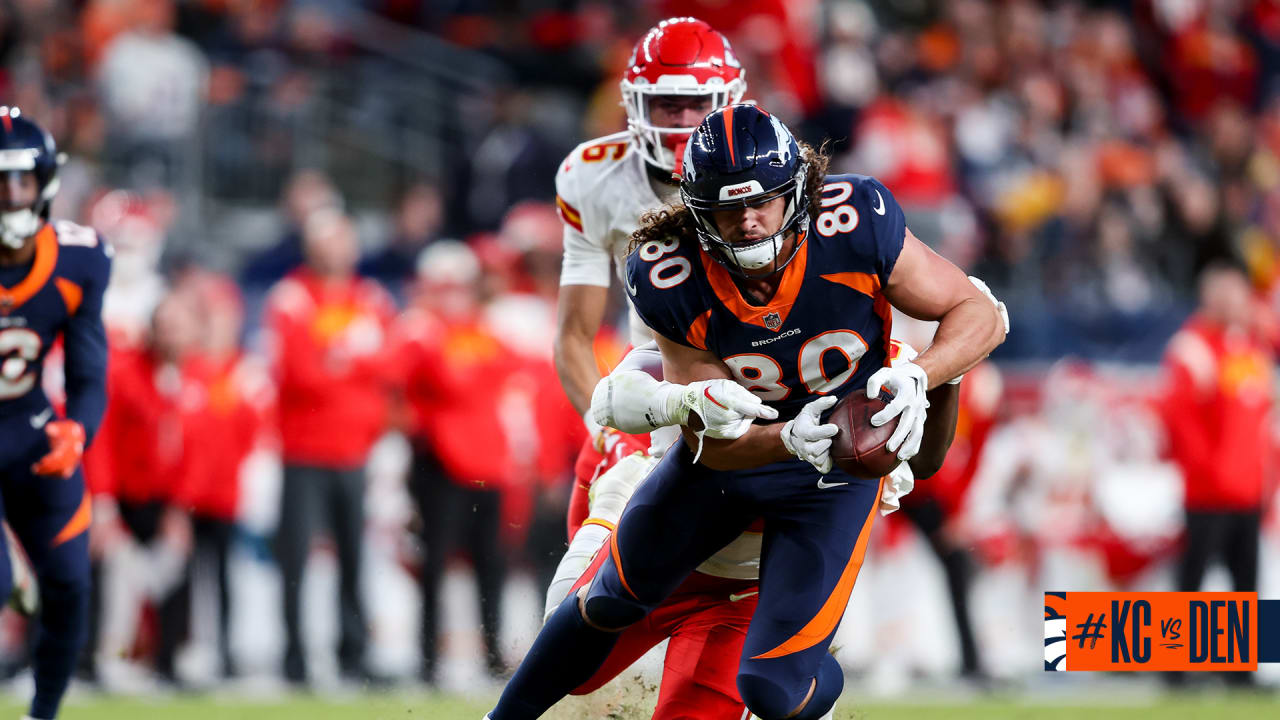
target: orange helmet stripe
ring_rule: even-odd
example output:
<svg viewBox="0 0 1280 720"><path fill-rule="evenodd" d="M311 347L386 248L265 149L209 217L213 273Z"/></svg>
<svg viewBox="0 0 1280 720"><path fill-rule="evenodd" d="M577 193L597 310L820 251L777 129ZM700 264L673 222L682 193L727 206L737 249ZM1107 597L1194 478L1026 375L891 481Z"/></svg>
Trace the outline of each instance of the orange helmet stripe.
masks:
<svg viewBox="0 0 1280 720"><path fill-rule="evenodd" d="M736 164L736 158L733 141L732 120L733 106L730 105L725 107L722 117L725 126L726 140L727 146L730 156L730 164Z"/></svg>

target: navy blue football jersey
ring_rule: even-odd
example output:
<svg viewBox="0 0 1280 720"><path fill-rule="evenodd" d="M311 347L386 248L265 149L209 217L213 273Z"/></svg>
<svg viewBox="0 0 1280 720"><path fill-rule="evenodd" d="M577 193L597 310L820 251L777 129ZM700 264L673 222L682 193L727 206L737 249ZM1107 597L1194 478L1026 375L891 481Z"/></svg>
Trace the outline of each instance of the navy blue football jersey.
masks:
<svg viewBox="0 0 1280 720"><path fill-rule="evenodd" d="M60 333L64 338L67 417L81 423L91 437L105 408L106 337L101 318L103 296L110 274L110 246L92 230L66 221L46 223L34 238L36 249L33 261L25 266L0 266L0 421L21 413L32 414L32 428L38 430L49 418L49 405L42 386L44 359Z"/></svg>
<svg viewBox="0 0 1280 720"><path fill-rule="evenodd" d="M746 302L726 269L699 247L695 237L646 242L634 250L627 259L627 286L637 312L650 328L672 342L713 352L727 365L736 380L788 418L816 396L832 394L840 397L864 387L871 373L887 364L891 324L890 305L882 293L904 244L905 226L903 212L891 193L874 178L852 174L827 176L820 207L812 209L807 237L793 261L783 270L779 288L769 303L760 307Z"/></svg>

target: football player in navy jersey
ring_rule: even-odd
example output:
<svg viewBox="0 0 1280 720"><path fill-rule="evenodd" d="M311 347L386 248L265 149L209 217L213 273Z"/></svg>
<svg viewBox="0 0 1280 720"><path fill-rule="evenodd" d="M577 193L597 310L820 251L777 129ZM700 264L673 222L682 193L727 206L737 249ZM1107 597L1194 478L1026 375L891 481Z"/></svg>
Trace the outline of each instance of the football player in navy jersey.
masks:
<svg viewBox="0 0 1280 720"><path fill-rule="evenodd" d="M881 491L881 480L831 474L830 446L837 428L822 416L848 393L891 391L893 400L871 420L876 426L900 417L888 447L907 460L919 450L928 405L926 392L972 368L1004 339L1005 327L997 307L955 266L938 256L911 234L891 192L871 177L825 174L826 159L807 146L802 150L782 122L755 106L735 105L711 113L686 145L680 194L685 205L650 214L636 233L627 268L627 286L639 314L656 333L666 379L678 383L731 377L780 412L779 423L753 425L737 439L711 439L689 429L632 496L609 543L609 554L593 580L554 612L492 712L491 720L537 717L590 674L611 649L617 631L643 618L697 565L735 537L757 516L765 519L760 571L760 596L739 664L738 689L751 712L759 718L820 719L834 703L843 686L843 672L827 651L860 568ZM913 361L889 366L891 305L913 317L940 322L934 342Z"/></svg>
<svg viewBox="0 0 1280 720"><path fill-rule="evenodd" d="M33 657L35 694L27 717L37 720L54 719L87 631L90 574L87 538L91 510L79 461L105 410L106 337L101 318L102 297L110 273L110 249L94 231L68 222L49 222L49 206L58 188L59 157L53 138L16 108L0 107L0 439L0 510L29 556L41 590L40 626ZM66 417L57 414L42 389L44 357L60 335L64 342ZM0 552L0 597L9 597L11 577L8 552Z"/></svg>

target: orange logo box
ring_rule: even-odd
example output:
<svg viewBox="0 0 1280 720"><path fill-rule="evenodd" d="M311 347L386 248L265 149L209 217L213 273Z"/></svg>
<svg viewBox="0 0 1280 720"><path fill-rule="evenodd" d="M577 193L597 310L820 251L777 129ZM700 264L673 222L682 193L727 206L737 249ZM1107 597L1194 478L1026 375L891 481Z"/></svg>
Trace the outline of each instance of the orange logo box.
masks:
<svg viewBox="0 0 1280 720"><path fill-rule="evenodd" d="M1256 593L1238 592L1045 592L1045 670L1081 671L1256 671L1258 656L1259 603Z"/></svg>

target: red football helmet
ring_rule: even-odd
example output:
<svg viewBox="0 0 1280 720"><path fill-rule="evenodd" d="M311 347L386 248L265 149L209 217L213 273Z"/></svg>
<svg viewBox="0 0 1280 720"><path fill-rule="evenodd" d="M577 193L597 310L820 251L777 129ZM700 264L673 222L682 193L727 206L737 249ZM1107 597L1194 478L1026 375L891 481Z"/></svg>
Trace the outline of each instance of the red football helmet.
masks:
<svg viewBox="0 0 1280 720"><path fill-rule="evenodd" d="M675 150L687 140L696 127L657 127L651 121L649 102L657 96L711 96L711 110L739 102L746 89L745 74L727 39L705 22L691 17L680 17L664 20L647 32L635 47L620 85L629 128L636 141L637 149L648 163L666 170L674 170L677 163Z"/></svg>

